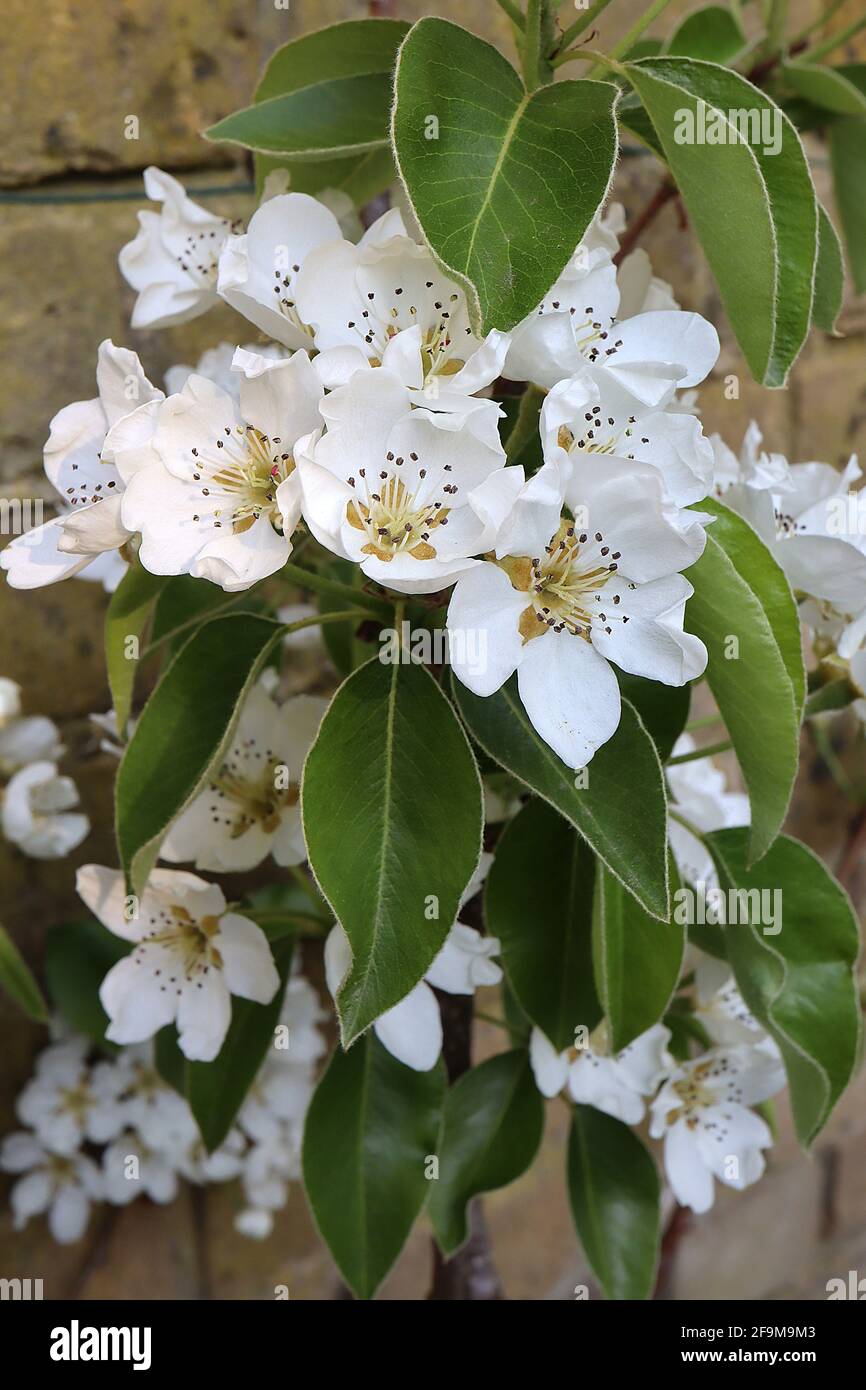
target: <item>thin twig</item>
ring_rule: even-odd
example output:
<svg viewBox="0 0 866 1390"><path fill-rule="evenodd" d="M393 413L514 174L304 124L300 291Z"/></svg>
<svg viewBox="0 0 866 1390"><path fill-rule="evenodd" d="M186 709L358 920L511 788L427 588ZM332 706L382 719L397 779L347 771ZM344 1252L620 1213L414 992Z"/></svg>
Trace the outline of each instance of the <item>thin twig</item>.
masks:
<svg viewBox="0 0 866 1390"><path fill-rule="evenodd" d="M634 247L643 233L654 220L665 205L677 195L677 188L673 181L666 175L653 197L639 216L631 222L622 239L619 250L614 257L614 263L618 266Z"/></svg>

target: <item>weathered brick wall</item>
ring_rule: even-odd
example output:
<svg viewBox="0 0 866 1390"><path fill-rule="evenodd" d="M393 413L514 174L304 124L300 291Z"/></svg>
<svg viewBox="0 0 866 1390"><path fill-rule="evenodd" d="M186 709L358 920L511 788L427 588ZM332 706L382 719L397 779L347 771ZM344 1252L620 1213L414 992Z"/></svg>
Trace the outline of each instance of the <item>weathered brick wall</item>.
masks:
<svg viewBox="0 0 866 1390"><path fill-rule="evenodd" d="M104 336L137 348L153 380L172 362L193 361L204 347L239 330L228 308L166 333L132 333L128 326L132 295L116 268L117 249L134 233L143 167L154 161L194 187L235 187L247 173L230 148L199 140L198 130L248 100L262 61L284 39L338 19L361 16L377 7L345 0L292 0L287 10L268 0L126 0L7 1L4 11L4 102L0 110L0 188L76 201L0 205L0 288L6 348L0 368L0 491L7 496L49 497L39 462L49 419L63 404L93 395L96 346ZM88 1297L271 1297L276 1284L288 1284L293 1298L330 1296L336 1280L296 1189L270 1240L251 1244L231 1230L237 1197L230 1189L186 1193L167 1210L139 1201L125 1209L101 1208L84 1242L66 1250L50 1245L39 1221L12 1237L3 1184L0 1188L0 1271L45 1278L48 1294ZM743 1195L723 1193L712 1213L685 1230L671 1286L674 1297L823 1297L827 1278L866 1267L866 1090L862 1077L840 1107L811 1159L799 1154L785 1119L767 1178ZM108 703L101 653L103 596L96 586L72 582L23 596L0 587L0 672L22 682L29 711L48 713L62 725L93 833L72 859L44 865L16 854L0 840L0 915L38 968L44 928L75 909L73 867L84 860L114 861L109 794L113 764L97 751L85 717ZM724 332L721 366L701 395L705 422L736 444L754 414L771 444L794 460L842 461L856 448L866 454L865 308L848 303L837 340L817 336L803 354L786 392L766 393L752 384L729 332ZM562 1188L565 1108L551 1105L547 1140L538 1162L524 1180L487 1202L495 1251L511 1297L569 1298L585 1278ZM718 297L695 242L668 204L644 241L660 274L672 282L684 305L723 323ZM846 837L849 814L807 746L790 827L836 864ZM0 997L0 1134L12 1126L12 1103L43 1037ZM509 24L493 0L398 0L378 7L411 20L431 12L456 18L509 50ZM386 1297L422 1297L428 1283L428 1240L417 1232L388 1283ZM630 211L641 209L660 175L651 158L623 158L615 190ZM633 0L615 0L602 31L615 36L644 7ZM248 198L228 193L207 203L230 216L248 213ZM732 371L741 378L740 400L725 400L720 379ZM842 28L857 13L861 0L849 0L834 22ZM804 20L817 12L818 0L800 0L791 8ZM862 906L866 883L861 867L850 882ZM129 115L139 119L138 140L125 139ZM668 16L695 8L691 0L676 0ZM819 170L820 194L829 196L826 169ZM96 201L110 194L131 194L133 200Z"/></svg>

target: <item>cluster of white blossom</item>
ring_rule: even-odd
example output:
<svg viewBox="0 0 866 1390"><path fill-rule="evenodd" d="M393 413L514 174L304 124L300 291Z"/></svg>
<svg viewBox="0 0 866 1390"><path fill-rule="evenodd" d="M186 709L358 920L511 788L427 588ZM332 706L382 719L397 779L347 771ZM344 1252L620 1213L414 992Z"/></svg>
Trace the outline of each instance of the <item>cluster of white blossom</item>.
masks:
<svg viewBox="0 0 866 1390"><path fill-rule="evenodd" d="M738 457L716 434L711 440L715 456L714 491L752 525L784 571L800 604L801 618L808 629L816 656L827 665L829 674L845 675L862 694L853 707L866 722L866 490L852 490L862 473L855 455L841 471L823 461L791 465L780 453L766 453L758 424L750 423Z"/></svg>
<svg viewBox="0 0 866 1390"><path fill-rule="evenodd" d="M58 762L64 752L57 726L46 716L22 716L20 686L4 676L0 681L0 829L4 838L29 857L46 860L65 857L84 840L91 828L87 815L76 809L80 801L73 779L58 773Z"/></svg>
<svg viewBox="0 0 866 1390"><path fill-rule="evenodd" d="M16 1114L24 1129L7 1135L0 1145L0 1169L15 1175L10 1198L15 1229L21 1229L31 1217L46 1213L52 1237L62 1244L76 1241L85 1233L92 1204L104 1202L122 1206L143 1195L162 1205L176 1199L181 1179L200 1185L240 1179L243 1204L234 1221L241 1234L262 1238L270 1232L274 1213L286 1205L289 1183L297 1179L305 1113L312 1093L316 1066L326 1047L319 1025L324 1016L315 991L301 975L290 976L274 1041L224 1143L210 1155L204 1150L190 1106L156 1071L151 1044L124 1047L116 1056L93 1058L91 1042L79 1036L66 1036L48 1046L37 1059L35 1073L17 1099Z"/></svg>
<svg viewBox="0 0 866 1390"><path fill-rule="evenodd" d="M121 269L138 292L133 325L155 327L183 322L223 298L267 337L266 343L206 354L195 370L172 368L163 391L148 381L135 354L103 342L97 366L98 399L67 407L53 420L45 466L64 503L61 515L10 545L0 560L14 586L29 587L118 561L136 547L142 564L156 574L190 574L239 592L282 569L300 523L329 551L358 565L367 577L405 595L437 594L452 587L447 627L484 636L484 663L452 663L461 681L488 696L516 671L520 694L535 728L571 767L582 767L616 730L620 715L619 688L611 666L679 686L704 670L706 649L682 627L691 586L682 573L703 552L705 515L690 509L712 488L713 453L684 393L705 377L719 354L716 330L697 314L681 312L640 251L614 266L621 209L596 220L539 309L511 332L474 333L464 294L408 231L402 212L393 207L352 242L328 200L281 192L262 201L245 232L197 206L170 176L149 169L145 187L163 211L142 213L140 234L120 254ZM490 389L500 376L549 388L540 418L544 464L532 477L506 459Z"/></svg>
<svg viewBox="0 0 866 1390"><path fill-rule="evenodd" d="M668 1183L678 1203L702 1214L714 1204L714 1178L739 1191L757 1181L765 1170L764 1152L774 1141L768 1123L754 1108L784 1089L785 1075L780 1052L746 1007L727 964L689 945L681 987L690 1006L690 1016L704 1034L707 1046L696 1055L671 1054L672 1030L658 1023L616 1054L611 1051L606 1020L576 1046L558 1054L539 1028L531 1030L530 1057L537 1085L546 1097L566 1090L574 1102L590 1105L630 1125L642 1124L648 1111L650 1137L663 1140L663 1158ZM748 797L727 791L724 775L709 759L697 759L667 769L673 806L701 832L749 822ZM694 884L718 882L710 856L698 838L672 819L669 838L682 880ZM693 740L683 735L675 752L693 752Z"/></svg>

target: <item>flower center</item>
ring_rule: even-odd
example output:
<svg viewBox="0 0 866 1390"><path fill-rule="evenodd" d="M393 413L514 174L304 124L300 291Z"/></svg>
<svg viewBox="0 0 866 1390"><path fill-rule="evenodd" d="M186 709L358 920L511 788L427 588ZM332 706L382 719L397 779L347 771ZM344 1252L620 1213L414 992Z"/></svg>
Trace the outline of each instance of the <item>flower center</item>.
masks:
<svg viewBox="0 0 866 1390"><path fill-rule="evenodd" d="M220 799L227 799L231 804L230 811L225 820L231 839L238 839L257 823L266 834L276 835L286 807L298 804L299 786L291 781L281 786L279 779L281 765L270 756L267 765L257 778L246 776L239 770L238 765L224 764L216 780L211 784ZM221 816L214 813L214 820L217 824Z"/></svg>
<svg viewBox="0 0 866 1390"><path fill-rule="evenodd" d="M180 249L175 258L180 269L200 288L207 288L215 285L217 279L219 258L228 235L241 233L242 223L223 218L221 229L211 228L187 234Z"/></svg>
<svg viewBox="0 0 866 1390"><path fill-rule="evenodd" d="M579 421L573 422L572 426L561 425L556 442L569 454L577 451L593 454L612 455L633 460L634 455L630 450L630 442L634 436L636 420L634 416L619 419L613 415L604 415L601 406L595 405L584 412L584 424L582 430ZM641 444L648 445L650 441L648 437L641 437Z"/></svg>
<svg viewBox="0 0 866 1390"><path fill-rule="evenodd" d="M277 487L294 471L295 463L292 454L282 450L280 437L270 437L251 425L224 426L222 437L218 437L209 445L193 449L192 480L203 484L200 490L205 501L200 512L194 513L193 520L199 522L204 514L212 517L214 527L230 525L236 535L245 531L264 514L277 531L281 529L281 516L276 498Z"/></svg>
<svg viewBox="0 0 866 1390"><path fill-rule="evenodd" d="M537 311L540 316L555 311L567 311L572 317L572 329L578 349L592 364L601 358L613 356L622 344L622 340L611 341L610 334L614 321L610 319L610 329L605 329L603 322L596 317L596 312L593 306L585 306L582 311L577 304L569 305L561 299L549 301L543 301Z"/></svg>
<svg viewBox="0 0 866 1390"><path fill-rule="evenodd" d="M437 551L431 540L436 530L447 525L449 509L442 500L422 497L426 469L418 469L419 488L413 492L406 486L396 470L403 466L405 460L390 453L385 457L388 463L393 464L395 471L382 470L371 485L364 469L359 470L360 483L352 476L346 481L355 491L355 498L348 502L346 515L350 526L365 533L367 539L361 553L374 555L382 561L390 562L398 555L407 554L418 560L436 559ZM441 490L451 497L459 491L457 485L448 483ZM410 456L412 463L418 463L417 453ZM445 465L445 470L450 472L450 465Z"/></svg>
<svg viewBox="0 0 866 1390"><path fill-rule="evenodd" d="M422 307L405 300L403 285L397 285L389 292L368 291L366 298L369 306L361 311L361 320L349 320L346 327L358 334L367 350L373 349L375 356L370 359L371 366L380 366L385 347L398 332L418 324L421 329L421 364L425 384L433 377L455 375L465 364L465 359L455 355L454 333L471 338L471 327L455 328L454 318L462 309L460 293L440 290L440 298L432 298L437 291L432 280L425 283Z"/></svg>
<svg viewBox="0 0 866 1390"><path fill-rule="evenodd" d="M219 929L219 919L209 916L196 921L182 905L173 904L151 919L152 931L146 934L133 953L133 959L141 965L149 947L162 947L172 958L169 968L178 969L189 983L196 974L207 974L211 968L222 969L222 958L217 948L212 945L212 939ZM178 983L177 975L171 973L161 985L162 991ZM164 975L163 968L154 971L157 977Z"/></svg>
<svg viewBox="0 0 866 1390"><path fill-rule="evenodd" d="M593 624L602 627L610 635L612 621L627 623L629 619L621 610L621 593L610 594L610 604L603 604L602 589L617 572L621 551L611 549L600 530L592 534L579 528L571 519L563 517L558 530L551 539L542 556L508 559L497 562L509 575L515 588L527 592L531 604L522 612L519 627L525 643L548 629L558 632L566 631L589 641Z"/></svg>
<svg viewBox="0 0 866 1390"><path fill-rule="evenodd" d="M86 1082L82 1081L73 1086L60 1088L58 1111L62 1113L68 1113L78 1121L83 1121L94 1100L90 1089Z"/></svg>

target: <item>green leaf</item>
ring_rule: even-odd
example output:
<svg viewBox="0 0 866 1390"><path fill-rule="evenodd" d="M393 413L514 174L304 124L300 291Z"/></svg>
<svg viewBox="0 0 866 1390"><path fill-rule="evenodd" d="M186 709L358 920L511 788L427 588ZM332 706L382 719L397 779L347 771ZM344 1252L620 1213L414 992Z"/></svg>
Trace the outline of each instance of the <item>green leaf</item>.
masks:
<svg viewBox="0 0 866 1390"><path fill-rule="evenodd" d="M597 856L617 876L651 915L667 921L669 910L665 783L656 748L635 709L624 699L620 724L614 737L596 752L587 770L586 785L578 788L576 774L565 765L534 730L519 698L515 676L495 694L484 699L471 693L456 679L451 682L456 703L474 739L488 755L558 810L585 838Z"/></svg>
<svg viewBox="0 0 866 1390"><path fill-rule="evenodd" d="M259 674L269 652L282 635L282 627L269 619L247 613L235 613L208 621L183 645L147 702L121 762L116 781L116 827L120 858L133 892L139 894L156 859L160 845L169 828L202 787L212 766L221 758L229 744L240 705Z"/></svg>
<svg viewBox="0 0 866 1390"><path fill-rule="evenodd" d="M797 1135L805 1147L816 1138L858 1065L862 1023L858 998L856 966L860 945L858 923L848 896L810 849L787 836L780 837L757 867L748 867L746 828L720 830L706 837L724 888L771 894L759 913L749 911L750 922L760 915L764 925L729 924L725 931L728 957L746 1004L779 1045L785 1062ZM770 910L781 904L781 914Z"/></svg>
<svg viewBox="0 0 866 1390"><path fill-rule="evenodd" d="M796 93L822 109L841 115L866 116L866 95L841 72L828 67L803 61L782 64L782 71L788 86Z"/></svg>
<svg viewBox="0 0 866 1390"><path fill-rule="evenodd" d="M346 1053L337 1048L315 1092L305 1122L302 1159L304 1187L314 1220L345 1281L359 1299L373 1296L397 1258L429 1194L428 1160L437 1153L446 1075L441 1061L429 1072L417 1072L394 1059L371 1032Z"/></svg>
<svg viewBox="0 0 866 1390"><path fill-rule="evenodd" d="M593 919L593 953L597 990L609 1025L612 1050L617 1053L662 1018L676 990L686 944L685 928L671 919L664 924L649 916L615 878L600 867L596 879ZM676 872L672 863L671 872L676 887Z"/></svg>
<svg viewBox="0 0 866 1390"><path fill-rule="evenodd" d="M179 1094L185 1098L187 1060L179 1048L177 1027L170 1023L158 1031L154 1038L153 1048L154 1064L159 1076Z"/></svg>
<svg viewBox="0 0 866 1390"><path fill-rule="evenodd" d="M407 995L431 965L455 919L461 894L479 861L483 814L480 778L466 737L449 703L430 674L420 665L372 659L346 679L331 703L306 762L301 793L302 814L310 864L323 893L351 941L353 965L337 997L344 1046L349 1046L376 1018Z"/></svg>
<svg viewBox="0 0 866 1390"><path fill-rule="evenodd" d="M666 164L665 154L649 115L640 101L632 94L621 101L617 109L618 120L621 127L627 130L656 155L662 164Z"/></svg>
<svg viewBox="0 0 866 1390"><path fill-rule="evenodd" d="M272 99L321 82L360 75L390 74L395 64L397 49L411 27L404 21L378 18L354 20L329 25L283 44L270 56L255 93L256 102Z"/></svg>
<svg viewBox="0 0 866 1390"><path fill-rule="evenodd" d="M118 938L93 919L83 919L49 928L46 939L44 968L47 987L53 1005L73 1030L94 1040L107 1049L114 1050L113 1044L106 1043L104 1035L110 1021L99 1000L99 989L107 972L131 950L131 944Z"/></svg>
<svg viewBox="0 0 866 1390"><path fill-rule="evenodd" d="M320 82L367 74L390 74L394 66L397 48L410 27L406 22L387 19L361 19L335 24L292 40L278 48L268 62L254 96L255 104L302 90ZM268 173L278 168L289 171L291 190L315 194L327 187L341 189L360 207L386 189L396 180L396 173L390 148L386 145L357 157L295 162L256 153L255 160L259 193ZM387 121L383 131L387 138Z"/></svg>
<svg viewBox="0 0 866 1390"><path fill-rule="evenodd" d="M614 110L619 91L614 85L586 80L556 82L528 95L514 69L495 48L456 25L434 17L417 22L401 47L396 71L393 140L398 167L423 233L443 268L463 285L476 330L510 329L536 307L564 268L608 190L618 148Z"/></svg>
<svg viewBox="0 0 866 1390"><path fill-rule="evenodd" d="M691 697L691 686L670 687L649 679L629 674L615 668L621 692L636 709L655 744L661 761L666 762L688 719Z"/></svg>
<svg viewBox="0 0 866 1390"><path fill-rule="evenodd" d="M292 939L283 939L273 949L274 960L280 975L280 986L270 1003L262 1004L237 997L233 998L231 1023L218 1056L211 1062L187 1061L185 1071L185 1092L206 1148L211 1154L223 1143L274 1039L274 1035L279 1019L291 964L294 943Z"/></svg>
<svg viewBox="0 0 866 1390"><path fill-rule="evenodd" d="M156 598L147 654L156 647L190 635L195 627L220 611L237 606L241 601L246 609L249 605L249 590L239 595L224 592L219 586L188 575L177 575L167 579Z"/></svg>
<svg viewBox="0 0 866 1390"><path fill-rule="evenodd" d="M704 641L709 653L707 679L733 743L745 780L751 803L750 857L754 861L764 855L780 829L787 811L799 756L799 726L806 692L798 613L785 574L747 522L715 500L708 499L700 505L718 518L707 530L707 545L701 558L688 572L696 590L688 604L689 628Z"/></svg>
<svg viewBox="0 0 866 1390"><path fill-rule="evenodd" d="M836 204L845 240L851 274L858 294L866 292L866 119L848 117L834 122L829 131L830 153Z"/></svg>
<svg viewBox="0 0 866 1390"><path fill-rule="evenodd" d="M771 99L740 75L718 65L688 58L666 57L641 60L625 69L652 120L702 246L713 271L741 349L756 380L769 387L781 387L809 332L817 246L817 201L801 141L793 125ZM753 114L756 121L768 119L770 144L749 143L727 114L735 110ZM704 119L713 130L719 122L727 143L711 145L698 141ZM778 150L769 153L777 136L781 136Z"/></svg>
<svg viewBox="0 0 866 1390"><path fill-rule="evenodd" d="M5 929L0 924L0 985L27 1015L36 1022L44 1023L48 1022L49 1016L47 1005L37 982L16 945Z"/></svg>
<svg viewBox="0 0 866 1390"><path fill-rule="evenodd" d="M205 138L217 142L224 141L297 160L319 160L352 155L387 146L391 92L389 78L383 74L364 74L327 81L255 104L230 115L204 132Z"/></svg>
<svg viewBox="0 0 866 1390"><path fill-rule="evenodd" d="M846 677L828 681L809 692L804 708L804 717L813 717L814 715L846 708L856 699L862 698L859 692Z"/></svg>
<svg viewBox="0 0 866 1390"><path fill-rule="evenodd" d="M544 1120L544 1103L534 1080L526 1051L520 1049L497 1055L465 1073L447 1093L437 1181L433 1184L429 1212L437 1242L445 1255L453 1255L468 1238L467 1207L474 1196L511 1184L531 1165L540 1144Z"/></svg>
<svg viewBox="0 0 866 1390"><path fill-rule="evenodd" d="M683 56L711 61L721 64L728 64L746 46L746 38L737 20L731 11L719 5L709 5L686 16L676 28L664 46L665 54Z"/></svg>
<svg viewBox="0 0 866 1390"><path fill-rule="evenodd" d="M153 575L136 562L128 570L110 599L105 622L105 649L108 680L120 735L124 736L131 709L141 636L159 595L167 582L164 576ZM131 637L135 639L135 655L129 655L128 642Z"/></svg>
<svg viewBox="0 0 866 1390"><path fill-rule="evenodd" d="M819 205L819 246L816 272L812 315L814 324L825 332L834 333L837 319L842 306L844 287L844 267L841 244L835 228L824 208ZM866 134L866 123L864 123L864 134Z"/></svg>
<svg viewBox="0 0 866 1390"><path fill-rule="evenodd" d="M568 1189L574 1222L588 1261L607 1298L614 1300L648 1299L654 1286L660 1239L660 1185L654 1161L635 1132L626 1125L589 1106L577 1105L573 1111L567 1158Z"/></svg>
<svg viewBox="0 0 866 1390"><path fill-rule="evenodd" d="M488 930L502 941L502 961L508 981L523 1011L559 1052L574 1044L576 1027L583 1025L591 1032L602 1015L595 990L592 961L592 914L595 862L591 850L574 828L543 801L530 800L504 829L485 886L484 919Z"/></svg>

